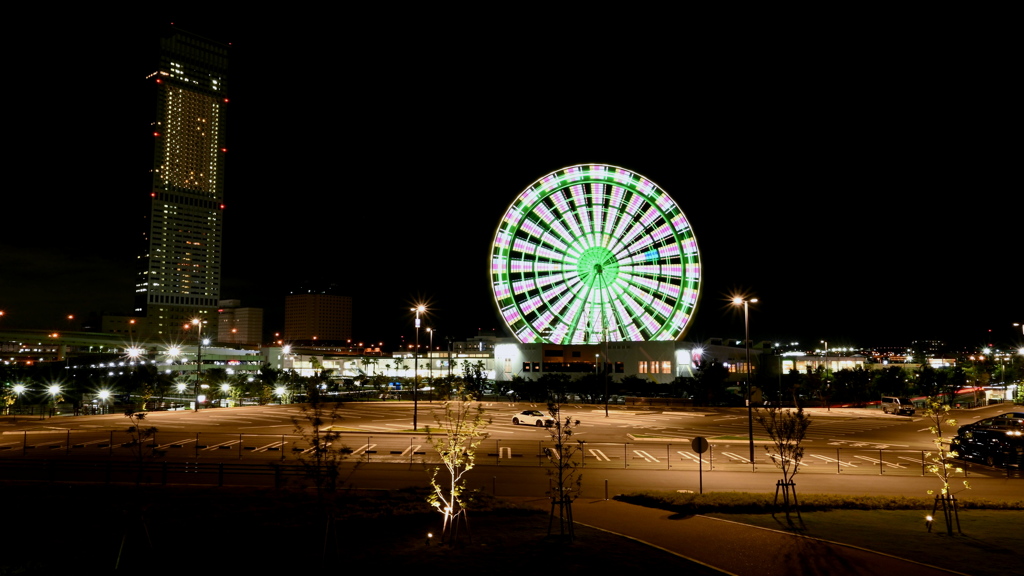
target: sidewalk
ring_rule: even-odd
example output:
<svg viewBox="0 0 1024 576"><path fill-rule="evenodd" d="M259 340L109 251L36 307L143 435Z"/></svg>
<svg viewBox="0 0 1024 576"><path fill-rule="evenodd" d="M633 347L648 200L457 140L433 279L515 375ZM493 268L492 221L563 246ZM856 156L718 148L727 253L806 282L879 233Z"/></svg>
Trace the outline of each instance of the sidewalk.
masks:
<svg viewBox="0 0 1024 576"><path fill-rule="evenodd" d="M679 516L671 512L609 500L586 500L580 497L573 505L573 518L576 523L634 539L735 576L788 576L795 575L849 576L871 574L898 574L902 576L948 576L958 573L859 548L703 516ZM549 499L521 499L522 504L549 510Z"/></svg>

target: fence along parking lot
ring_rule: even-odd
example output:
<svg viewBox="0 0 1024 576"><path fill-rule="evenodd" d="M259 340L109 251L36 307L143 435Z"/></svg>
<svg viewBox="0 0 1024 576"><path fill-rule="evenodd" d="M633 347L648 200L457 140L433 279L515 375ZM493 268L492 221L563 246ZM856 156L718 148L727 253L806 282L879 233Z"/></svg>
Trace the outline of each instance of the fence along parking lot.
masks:
<svg viewBox="0 0 1024 576"><path fill-rule="evenodd" d="M709 451L698 455L688 442L585 442L581 454L582 466L596 469L642 469L724 471L774 471L773 455L759 445L755 451L755 461L751 464L745 443L711 441ZM148 462L218 462L263 465L270 462L296 463L310 446L298 435L159 432L145 443L144 458ZM0 457L6 462L16 459L85 459L138 460L138 447L125 431L37 431L22 433L5 433L0 441ZM927 475L927 451L906 449L814 446L808 444L801 466L801 473L840 474L905 475ZM351 461L405 464L437 464L441 461L425 434L376 434L342 433L339 441ZM490 439L483 442L477 452L477 463L503 466L545 466L554 445L553 441ZM979 471L1001 471L975 463L963 463L964 476ZM1019 474L1020 468L1011 466L1004 471L1009 475Z"/></svg>

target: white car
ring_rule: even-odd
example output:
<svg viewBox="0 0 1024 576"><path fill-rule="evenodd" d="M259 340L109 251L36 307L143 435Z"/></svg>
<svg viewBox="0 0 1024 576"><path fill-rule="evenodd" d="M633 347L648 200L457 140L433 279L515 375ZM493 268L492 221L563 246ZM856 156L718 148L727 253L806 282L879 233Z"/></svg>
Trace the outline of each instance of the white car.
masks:
<svg viewBox="0 0 1024 576"><path fill-rule="evenodd" d="M537 410L525 410L512 416L512 422L515 426L520 424L540 427L551 427L554 423L554 419Z"/></svg>

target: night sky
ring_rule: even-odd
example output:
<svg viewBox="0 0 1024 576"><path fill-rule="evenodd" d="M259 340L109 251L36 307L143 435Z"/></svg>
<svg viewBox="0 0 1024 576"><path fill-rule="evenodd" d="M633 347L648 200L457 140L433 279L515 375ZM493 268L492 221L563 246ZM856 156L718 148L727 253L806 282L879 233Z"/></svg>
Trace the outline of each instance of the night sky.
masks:
<svg viewBox="0 0 1024 576"><path fill-rule="evenodd" d="M283 329L284 294L309 281L337 283L356 300L355 339L393 344L412 340L411 304L426 301L438 336L462 339L482 330L503 329L492 304L487 273L488 248L501 215L519 192L550 171L578 163L607 163L641 173L672 194L692 224L702 256L705 290L687 339L742 336L742 315L725 301L736 290L761 299L751 310L752 339L865 346L905 346L915 339L936 339L970 346L1021 340L1012 322L1024 322L1020 270L1022 204L1017 145L1006 135L1010 80L956 56L920 53L907 46L795 49L796 43L759 45L725 37L715 44L663 37L654 42L584 29L573 35L541 25L497 29L449 22L448 13L425 13L338 21L313 15L273 17L271 22L176 19L180 28L232 43L222 296L264 309L267 331ZM137 26L112 25L99 19L26 25L45 49L21 51L8 71L24 89L8 113L8 165L0 232L0 307L6 327L61 328L68 314L129 313L152 158L147 138L154 110L144 77L156 68L151 50L159 23L176 17L138 17Z"/></svg>

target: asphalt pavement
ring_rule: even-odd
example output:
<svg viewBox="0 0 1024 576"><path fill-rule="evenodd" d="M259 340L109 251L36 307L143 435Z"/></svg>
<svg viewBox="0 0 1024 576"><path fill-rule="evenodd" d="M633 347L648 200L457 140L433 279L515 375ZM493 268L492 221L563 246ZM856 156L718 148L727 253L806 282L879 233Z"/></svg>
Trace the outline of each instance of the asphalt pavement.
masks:
<svg viewBox="0 0 1024 576"><path fill-rule="evenodd" d="M785 532L757 527L700 515L686 516L662 510L610 500L587 500L580 498L572 505L572 517L576 523L630 538L698 563L735 576L790 576L795 575L849 576L871 574L898 574L902 576L947 576L960 573L856 547ZM544 499L516 499L521 503L549 511L551 501Z"/></svg>

